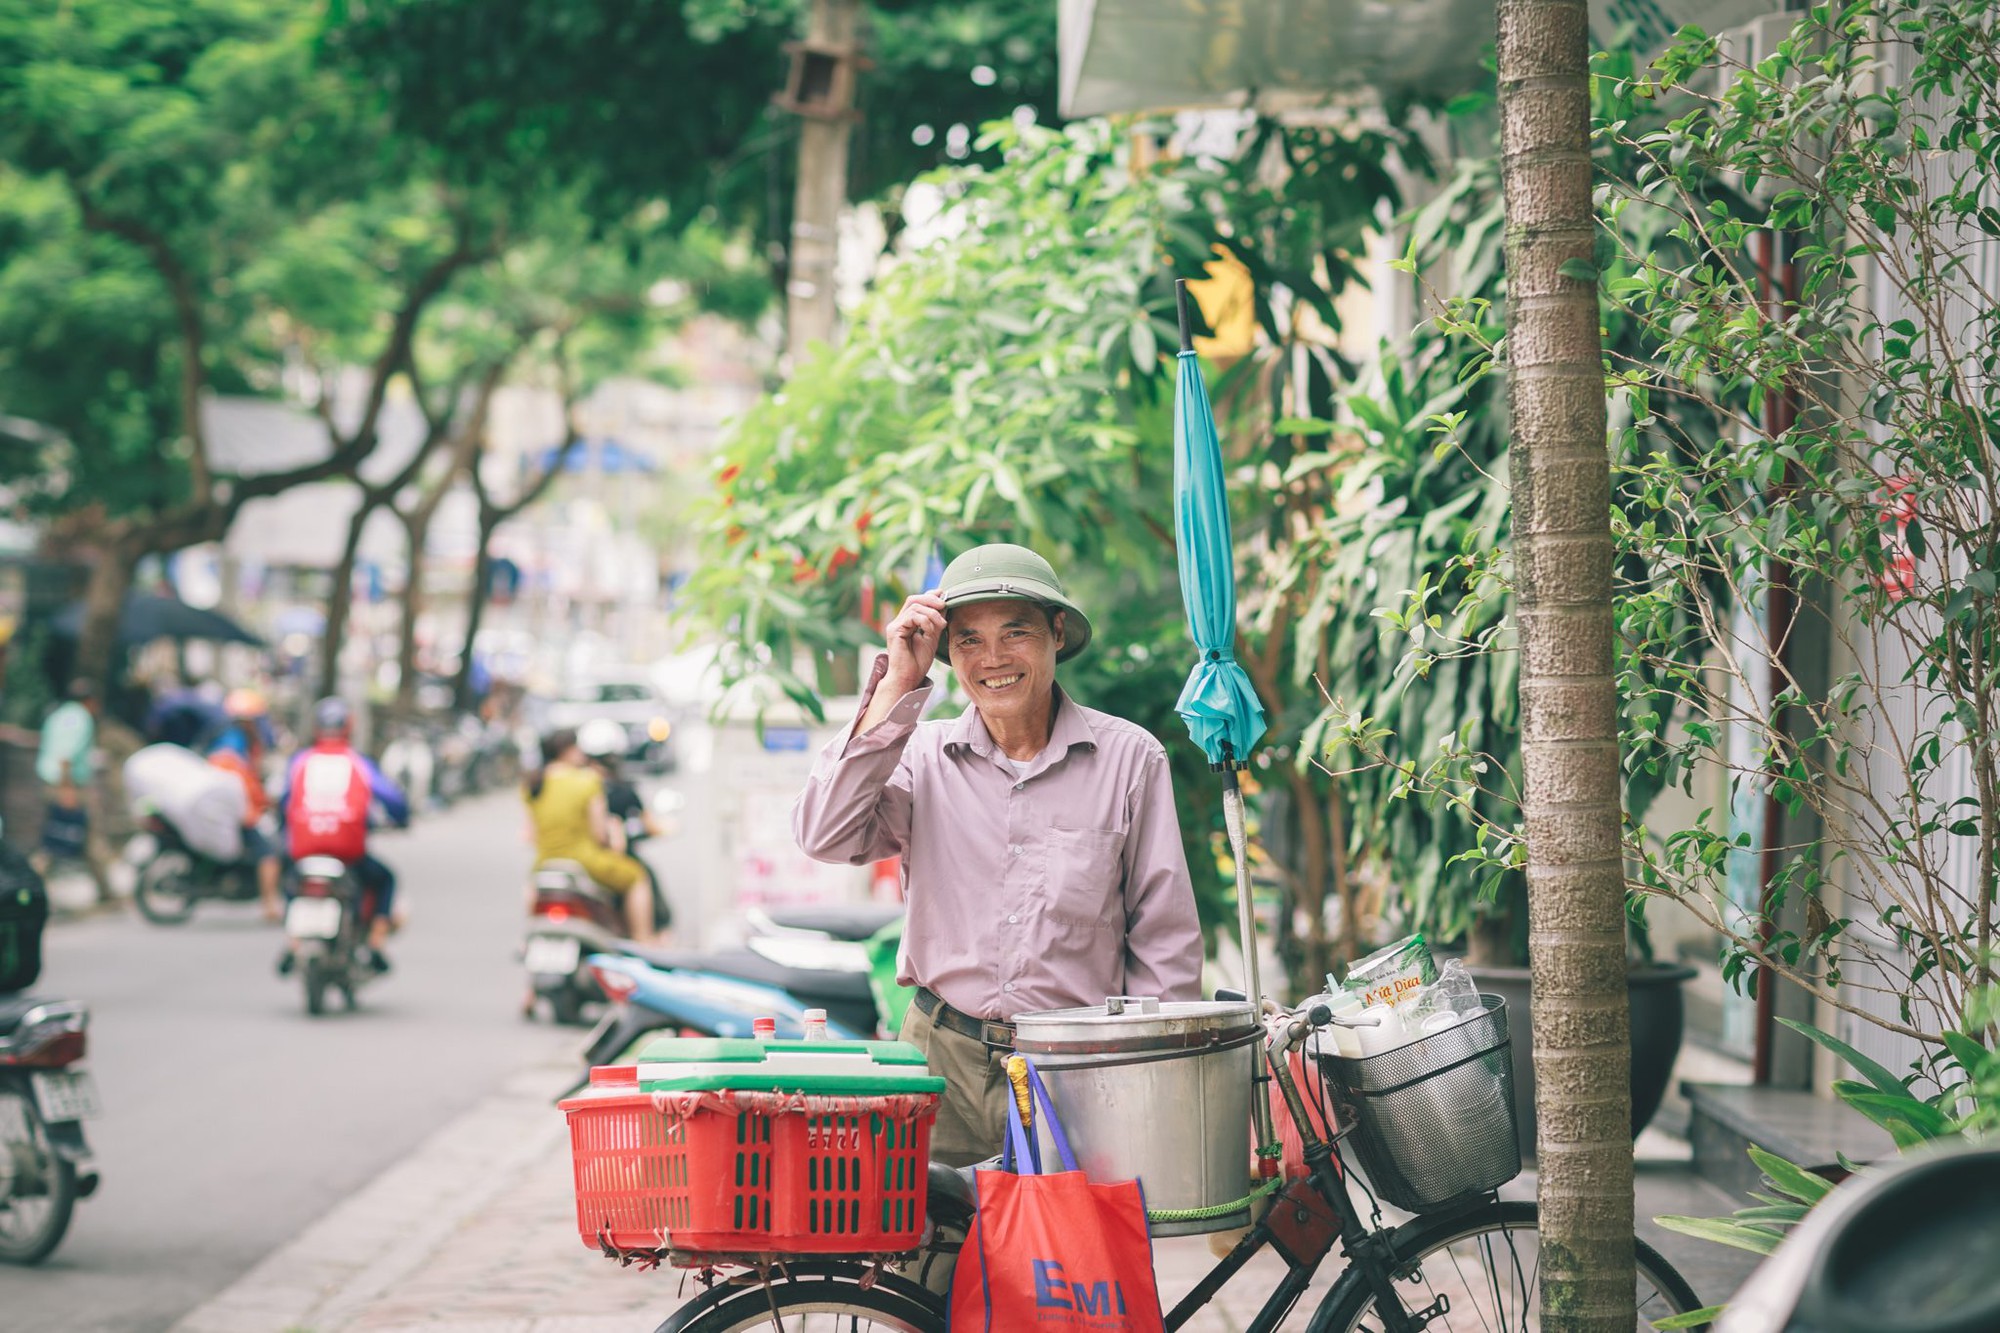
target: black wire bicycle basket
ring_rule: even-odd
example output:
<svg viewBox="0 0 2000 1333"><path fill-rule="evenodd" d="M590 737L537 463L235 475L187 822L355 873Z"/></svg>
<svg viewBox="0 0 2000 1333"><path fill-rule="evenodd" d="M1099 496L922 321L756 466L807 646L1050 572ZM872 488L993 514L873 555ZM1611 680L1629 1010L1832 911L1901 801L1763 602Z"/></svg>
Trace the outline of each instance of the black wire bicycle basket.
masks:
<svg viewBox="0 0 2000 1333"><path fill-rule="evenodd" d="M1322 1049L1319 1059L1343 1121L1353 1129L1348 1141L1358 1163L1383 1201L1419 1214L1448 1208L1484 1195L1517 1176L1523 1166L1515 1119L1511 1054L1504 1000L1497 995L1481 994L1482 1010L1457 1024L1380 1054L1350 1059Z"/></svg>

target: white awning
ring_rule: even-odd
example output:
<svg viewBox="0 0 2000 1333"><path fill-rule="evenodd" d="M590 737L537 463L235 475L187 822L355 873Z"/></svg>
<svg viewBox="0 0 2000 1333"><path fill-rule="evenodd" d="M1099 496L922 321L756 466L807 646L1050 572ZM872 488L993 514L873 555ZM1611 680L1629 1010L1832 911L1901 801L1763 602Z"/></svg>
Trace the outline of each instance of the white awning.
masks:
<svg viewBox="0 0 2000 1333"><path fill-rule="evenodd" d="M1494 0L1059 0L1060 109L1066 117L1187 109L1250 108L1272 114L1297 113L1363 94L1371 97L1416 91L1445 96L1473 85L1496 30ZM1778 8L1774 0L1591 0L1593 36L1602 45L1626 39L1650 56L1682 25L1692 23L1713 34Z"/></svg>

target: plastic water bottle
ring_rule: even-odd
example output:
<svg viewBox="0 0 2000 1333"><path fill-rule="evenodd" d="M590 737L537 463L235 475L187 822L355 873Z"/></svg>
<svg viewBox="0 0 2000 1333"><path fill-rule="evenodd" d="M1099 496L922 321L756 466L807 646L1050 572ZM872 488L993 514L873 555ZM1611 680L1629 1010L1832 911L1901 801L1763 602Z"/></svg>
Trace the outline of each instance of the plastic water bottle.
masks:
<svg viewBox="0 0 2000 1333"><path fill-rule="evenodd" d="M803 1039L809 1041L828 1041L827 1018L826 1011L822 1009L805 1009L803 1016Z"/></svg>
<svg viewBox="0 0 2000 1333"><path fill-rule="evenodd" d="M774 1017L754 1017L753 1022L753 1039L766 1042L775 1040L776 1032L776 1022Z"/></svg>
<svg viewBox="0 0 2000 1333"><path fill-rule="evenodd" d="M1326 1030L1336 1052L1343 1057L1353 1059L1363 1058L1362 1044L1354 1029L1335 1023ZM1331 1000L1330 1006L1336 1019L1352 1019L1364 1011L1360 997L1351 992L1338 992Z"/></svg>

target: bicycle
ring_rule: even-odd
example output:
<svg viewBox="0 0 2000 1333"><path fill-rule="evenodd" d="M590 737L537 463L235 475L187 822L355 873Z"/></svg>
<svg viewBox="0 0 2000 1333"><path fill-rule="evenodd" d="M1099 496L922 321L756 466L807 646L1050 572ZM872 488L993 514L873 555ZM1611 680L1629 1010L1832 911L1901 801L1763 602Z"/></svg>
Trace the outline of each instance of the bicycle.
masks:
<svg viewBox="0 0 2000 1333"><path fill-rule="evenodd" d="M1378 1205L1366 1222L1349 1192L1347 1171L1335 1142L1351 1125L1318 1137L1286 1056L1313 1032L1335 1020L1323 1005L1278 1027L1270 1042L1267 1067L1300 1131L1308 1173L1279 1190L1263 1217L1164 1318L1169 1333L1182 1328L1254 1257L1269 1247L1287 1262L1287 1273L1262 1306L1245 1333L1273 1333L1292 1312L1337 1243L1348 1263L1308 1320L1307 1333L1417 1333L1421 1330L1525 1330L1539 1327L1539 1252L1536 1205L1486 1194L1454 1210L1424 1214L1397 1226L1383 1226ZM871 1259L829 1259L785 1263L762 1282L714 1285L659 1326L657 1333L736 1333L747 1330L942 1333L947 1324L945 1297ZM1655 1250L1635 1235L1639 1330L1655 1320L1701 1308L1688 1282ZM956 1249L936 1238L944 1232L965 1233L974 1211L970 1171L932 1164L928 1183L933 1255Z"/></svg>

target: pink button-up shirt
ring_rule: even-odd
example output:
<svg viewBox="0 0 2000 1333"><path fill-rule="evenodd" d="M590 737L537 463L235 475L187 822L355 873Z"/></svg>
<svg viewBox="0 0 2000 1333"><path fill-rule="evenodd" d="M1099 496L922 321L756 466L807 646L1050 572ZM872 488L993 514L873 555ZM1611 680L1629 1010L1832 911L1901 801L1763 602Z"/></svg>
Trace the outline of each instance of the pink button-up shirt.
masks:
<svg viewBox="0 0 2000 1333"><path fill-rule="evenodd" d="M957 719L919 722L930 684L902 696L887 719L863 735L843 734L825 747L794 810L794 834L803 852L821 861L855 864L901 855L908 907L902 983L925 986L967 1015L1007 1021L1020 1012L1099 1004L1109 995L1154 995L1168 1000L1197 1000L1203 949L1163 746L1130 722L1079 705L1058 690L1050 743L1019 776L971 706ZM886 656L877 658L855 724L887 671Z"/></svg>

